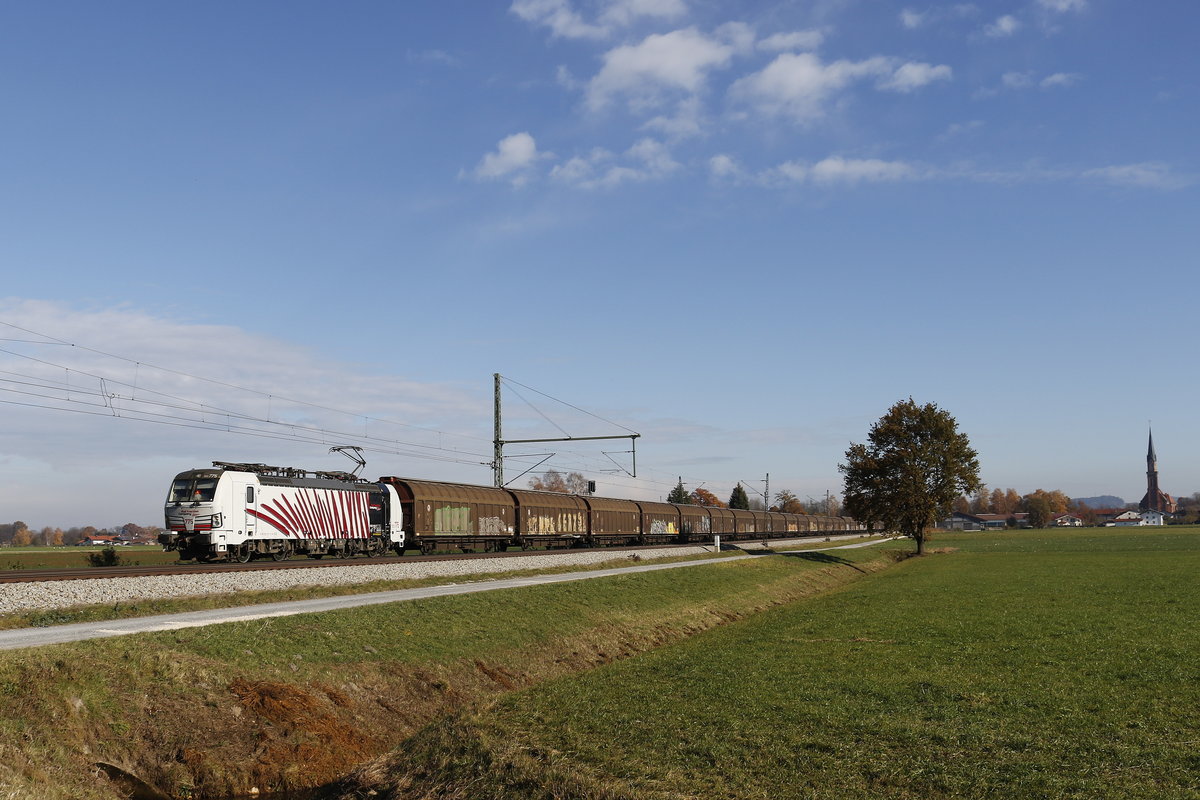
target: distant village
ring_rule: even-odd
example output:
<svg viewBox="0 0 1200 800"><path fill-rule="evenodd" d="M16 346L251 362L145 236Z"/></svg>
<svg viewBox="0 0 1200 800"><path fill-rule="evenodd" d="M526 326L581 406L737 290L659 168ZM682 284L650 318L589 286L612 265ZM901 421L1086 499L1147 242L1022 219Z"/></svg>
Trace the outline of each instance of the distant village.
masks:
<svg viewBox="0 0 1200 800"><path fill-rule="evenodd" d="M1160 489L1156 455L1151 431L1149 438L1147 456L1147 491L1139 503L1120 507L1096 507L1089 497L1075 501L1058 491L1048 492L1041 490L1021 497L1014 489L987 491L985 487L973 498L961 497L956 501L952 515L941 522L939 527L950 530L985 530L989 529L1099 526L1118 527L1200 523L1200 491L1186 498L1175 498Z"/></svg>
<svg viewBox="0 0 1200 800"><path fill-rule="evenodd" d="M156 526L141 526L131 522L114 528L98 528L90 526L76 527L65 529L53 527L31 528L22 520L9 523L0 523L0 547L51 546L120 546L157 544L157 537L162 529Z"/></svg>

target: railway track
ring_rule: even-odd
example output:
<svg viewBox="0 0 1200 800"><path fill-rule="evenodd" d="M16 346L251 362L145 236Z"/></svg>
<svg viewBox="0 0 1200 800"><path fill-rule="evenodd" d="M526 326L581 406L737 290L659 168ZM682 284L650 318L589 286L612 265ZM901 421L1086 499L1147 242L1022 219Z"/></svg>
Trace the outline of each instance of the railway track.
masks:
<svg viewBox="0 0 1200 800"><path fill-rule="evenodd" d="M634 546L618 548L586 548L515 551L491 553L450 553L434 555L388 556L369 559L361 558L298 558L284 561L256 560L247 563L229 562L184 562L172 564L18 570L0 571L0 583L21 583L133 577L193 575L209 573L320 568L328 568L372 564L401 564L478 559L520 558L532 555L553 555L587 552L611 552L615 557L622 553L654 549L693 547L698 543L687 545L678 544Z"/></svg>

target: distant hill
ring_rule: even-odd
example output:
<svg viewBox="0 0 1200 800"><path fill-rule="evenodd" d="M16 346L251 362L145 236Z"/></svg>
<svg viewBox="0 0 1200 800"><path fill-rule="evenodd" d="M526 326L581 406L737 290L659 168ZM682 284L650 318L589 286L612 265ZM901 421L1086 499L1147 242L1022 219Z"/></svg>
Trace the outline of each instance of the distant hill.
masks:
<svg viewBox="0 0 1200 800"><path fill-rule="evenodd" d="M1122 498L1115 496L1105 495L1103 496L1080 498L1071 498L1077 503L1087 506L1092 509L1107 508L1123 508L1126 503Z"/></svg>

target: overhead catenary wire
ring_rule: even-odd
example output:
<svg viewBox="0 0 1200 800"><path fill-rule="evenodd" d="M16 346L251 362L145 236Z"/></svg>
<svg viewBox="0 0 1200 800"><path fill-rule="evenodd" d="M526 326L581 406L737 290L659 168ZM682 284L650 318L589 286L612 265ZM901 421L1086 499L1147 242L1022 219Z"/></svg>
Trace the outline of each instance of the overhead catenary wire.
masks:
<svg viewBox="0 0 1200 800"><path fill-rule="evenodd" d="M0 399L0 405L109 417L194 430L215 431L263 439L309 444L356 444L369 452L428 460L443 463L476 466L489 464L490 454L468 448L422 443L370 434L368 428L374 424L389 425L438 436L491 444L482 437L415 425L293 398L116 354L0 320L0 324L37 338L0 338L4 344L65 347L131 365L132 381L81 365L63 363L0 346L0 352L51 371L61 371L61 376L10 370L0 370ZM269 404L267 417L217 404L201 401L155 387L147 374L153 371L267 399ZM674 487L676 481L658 480L650 476L661 471L646 468L647 475L632 480L606 472L605 463L593 454L561 450L565 468L606 475L604 484L631 489ZM273 410L288 404L364 421L361 432L284 420ZM502 379L537 414L567 436L565 429L512 387L518 387L633 434L630 428L511 379ZM514 452L505 456L536 469L541 454Z"/></svg>
<svg viewBox="0 0 1200 800"><path fill-rule="evenodd" d="M73 342L26 328L0 319L0 324L36 336L40 336L49 341L0 339L0 341L17 341L35 344L51 344L65 346L135 365L135 376L143 367L225 388L252 394L274 401L285 402L331 413L355 417L363 417L360 413L333 408L325 405L283 396L269 392L139 360ZM440 430L398 421L372 417L376 422L483 442L489 441L480 437ZM24 354L1 348L1 352L64 369L75 369ZM138 386L121 381L114 381L135 391Z"/></svg>

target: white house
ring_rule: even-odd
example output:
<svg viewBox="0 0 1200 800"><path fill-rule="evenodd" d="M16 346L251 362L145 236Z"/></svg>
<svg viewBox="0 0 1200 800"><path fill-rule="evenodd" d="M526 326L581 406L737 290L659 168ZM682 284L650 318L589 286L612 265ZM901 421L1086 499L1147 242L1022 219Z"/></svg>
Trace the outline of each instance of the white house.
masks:
<svg viewBox="0 0 1200 800"><path fill-rule="evenodd" d="M1143 520L1143 524L1149 526L1161 526L1165 525L1166 514L1158 510L1150 509L1141 512L1141 516Z"/></svg>

